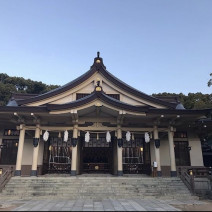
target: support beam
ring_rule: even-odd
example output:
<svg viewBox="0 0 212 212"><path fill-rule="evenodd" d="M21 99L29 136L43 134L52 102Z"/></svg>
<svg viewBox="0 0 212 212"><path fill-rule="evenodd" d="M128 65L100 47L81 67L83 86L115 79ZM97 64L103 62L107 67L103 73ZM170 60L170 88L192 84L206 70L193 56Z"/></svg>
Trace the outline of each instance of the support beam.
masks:
<svg viewBox="0 0 212 212"><path fill-rule="evenodd" d="M72 154L71 169L71 174L72 176L76 176L76 173L77 169L76 171L77 165L77 147L78 145L76 144L75 148L72 144ZM75 140L73 139L78 139L78 124L75 124L73 130L73 138L71 139Z"/></svg>
<svg viewBox="0 0 212 212"><path fill-rule="evenodd" d="M177 175L176 168L175 153L174 148L174 144L173 137L174 131L173 127L170 126L168 129L168 133L169 147L170 155L171 171L171 177L176 177Z"/></svg>
<svg viewBox="0 0 212 212"><path fill-rule="evenodd" d="M38 175L37 171L38 157L39 150L40 136L40 125L38 124L37 123L35 133L35 137L33 139L33 146L34 144L33 153L33 158L32 165L31 174L29 175L33 176L37 176Z"/></svg>
<svg viewBox="0 0 212 212"><path fill-rule="evenodd" d="M154 144L155 152L155 156L157 164L157 176L160 177L162 176L161 168L160 153L160 147L159 149L160 145L160 142L158 134L158 127L156 126L154 126L154 138L155 146Z"/></svg>
<svg viewBox="0 0 212 212"><path fill-rule="evenodd" d="M25 125L21 124L20 127L20 133L19 138L18 149L17 156L16 165L16 169L14 175L17 176L21 176L21 168L22 164L23 150L24 146L25 132Z"/></svg>
<svg viewBox="0 0 212 212"><path fill-rule="evenodd" d="M117 124L119 125L123 124L124 118L126 114L126 111L121 110L120 112L119 110L119 114L117 118Z"/></svg>
<svg viewBox="0 0 212 212"><path fill-rule="evenodd" d="M74 124L78 123L78 115L77 110L71 110L71 114L70 112L72 120L72 121Z"/></svg>
<svg viewBox="0 0 212 212"><path fill-rule="evenodd" d="M122 142L122 145L116 144L118 145L117 148L118 166L118 168L117 175L119 176L123 176L123 169L122 154L122 148L123 144L122 135L121 125L117 125L117 137L118 143L121 142Z"/></svg>
<svg viewBox="0 0 212 212"><path fill-rule="evenodd" d="M73 130L73 127L67 126L60 127L58 126L40 126L40 129L46 131L44 130L53 131L58 131ZM137 132L153 132L153 128L152 128L133 127L135 128L131 127L132 128L126 127L122 127L123 132L124 131ZM117 129L117 127L111 127L101 126L103 127L98 127L98 130L105 131L116 131ZM90 126L88 127L78 127L79 130L84 131L88 131L86 130L93 131L97 131L96 126ZM161 132L168 132L168 129L166 128L158 128L158 131ZM37 128L34 126L28 126L27 125L26 130L34 130ZM81 118L78 123L78 124L81 123ZM19 127L17 127L17 130L19 130Z"/></svg>

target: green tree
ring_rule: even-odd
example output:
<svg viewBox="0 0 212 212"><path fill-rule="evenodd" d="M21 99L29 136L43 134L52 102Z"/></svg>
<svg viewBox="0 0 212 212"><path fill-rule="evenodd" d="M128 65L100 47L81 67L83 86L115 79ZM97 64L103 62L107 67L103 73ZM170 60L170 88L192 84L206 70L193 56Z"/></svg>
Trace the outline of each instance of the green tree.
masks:
<svg viewBox="0 0 212 212"><path fill-rule="evenodd" d="M211 79L208 81L208 86L210 87L212 84L212 78ZM211 74L210 72L210 76L212 77L212 72Z"/></svg>
<svg viewBox="0 0 212 212"><path fill-rule="evenodd" d="M56 85L47 85L41 82L35 81L28 79L27 80L22 77L11 77L4 73L0 73L0 105L6 105L9 100L11 97L12 93L22 93L37 94L41 94L49 91L58 87L60 86Z"/></svg>
<svg viewBox="0 0 212 212"><path fill-rule="evenodd" d="M166 93L167 92L163 93L155 94L152 95L156 97L163 96L178 97L178 100L183 104L186 109L201 109L212 108L212 94L202 94L201 92L195 93L190 93L187 95L181 94L183 93L178 94L172 93Z"/></svg>

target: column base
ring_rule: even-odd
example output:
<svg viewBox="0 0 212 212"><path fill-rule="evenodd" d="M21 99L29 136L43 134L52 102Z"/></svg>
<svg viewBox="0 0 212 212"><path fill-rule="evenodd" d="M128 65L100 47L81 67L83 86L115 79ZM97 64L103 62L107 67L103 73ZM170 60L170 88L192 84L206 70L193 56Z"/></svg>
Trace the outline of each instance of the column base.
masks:
<svg viewBox="0 0 212 212"><path fill-rule="evenodd" d="M71 170L71 176L76 176L76 170Z"/></svg>
<svg viewBox="0 0 212 212"><path fill-rule="evenodd" d="M177 171L171 171L170 174L171 172L171 177L177 177Z"/></svg>
<svg viewBox="0 0 212 212"><path fill-rule="evenodd" d="M157 175L158 177L162 177L162 171L157 171Z"/></svg>
<svg viewBox="0 0 212 212"><path fill-rule="evenodd" d="M31 170L30 176L36 176L37 178L37 170Z"/></svg>
<svg viewBox="0 0 212 212"><path fill-rule="evenodd" d="M123 176L123 171L118 171L117 174L119 176Z"/></svg>
<svg viewBox="0 0 212 212"><path fill-rule="evenodd" d="M21 170L15 170L14 175L15 176L21 176Z"/></svg>

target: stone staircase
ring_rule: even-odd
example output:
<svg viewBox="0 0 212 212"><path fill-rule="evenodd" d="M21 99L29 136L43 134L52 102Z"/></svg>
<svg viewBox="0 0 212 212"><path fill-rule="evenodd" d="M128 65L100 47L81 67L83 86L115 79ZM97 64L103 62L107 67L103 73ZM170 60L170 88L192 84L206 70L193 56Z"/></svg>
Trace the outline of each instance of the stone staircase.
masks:
<svg viewBox="0 0 212 212"><path fill-rule="evenodd" d="M187 188L179 178L156 178L136 176L130 177L116 177L112 176L108 177L87 177L83 176L71 177L49 177L42 176L40 177L13 177L9 182L1 193L0 198L8 198L25 199L23 200L34 198L41 199L45 198L88 199L94 199L98 200L105 199L150 199L154 198L161 199L192 200L197 199L197 197L191 195L191 194Z"/></svg>

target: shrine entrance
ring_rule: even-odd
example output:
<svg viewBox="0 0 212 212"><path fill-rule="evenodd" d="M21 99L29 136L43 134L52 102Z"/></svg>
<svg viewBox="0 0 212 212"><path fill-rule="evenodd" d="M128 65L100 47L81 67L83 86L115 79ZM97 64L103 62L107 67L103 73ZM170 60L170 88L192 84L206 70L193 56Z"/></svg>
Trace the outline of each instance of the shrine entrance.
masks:
<svg viewBox="0 0 212 212"><path fill-rule="evenodd" d="M65 143L61 137L50 137L50 139L46 142L44 144L44 148L43 167L43 174L51 174L56 173L63 174L69 174L71 169L72 150L71 139L70 139L66 142Z"/></svg>
<svg viewBox="0 0 212 212"><path fill-rule="evenodd" d="M82 172L85 173L112 173L113 165L113 144L114 142L112 138L111 142L107 142L106 139L105 133L103 134L91 133L90 136L90 141L88 142L83 141L83 146L82 163L83 168Z"/></svg>

